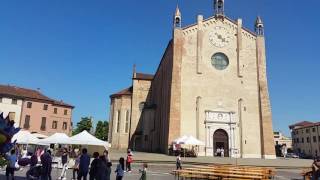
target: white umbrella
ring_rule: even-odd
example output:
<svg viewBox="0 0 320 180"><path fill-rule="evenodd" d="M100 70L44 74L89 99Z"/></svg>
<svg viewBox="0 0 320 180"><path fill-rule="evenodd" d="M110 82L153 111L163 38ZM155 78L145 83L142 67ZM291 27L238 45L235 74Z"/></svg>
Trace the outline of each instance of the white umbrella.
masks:
<svg viewBox="0 0 320 180"><path fill-rule="evenodd" d="M109 146L109 143L105 141L103 141L97 138L89 133L85 130L80 133L76 135L71 137L70 140L72 143L73 144L85 145L100 146L104 146L107 150Z"/></svg>
<svg viewBox="0 0 320 180"><path fill-rule="evenodd" d="M39 143L48 144L72 144L70 140L70 137L63 133L56 133L44 139L38 140L41 142Z"/></svg>
<svg viewBox="0 0 320 180"><path fill-rule="evenodd" d="M174 144L178 144L193 145L205 145L205 143L201 141L190 135L189 136L185 135L173 141Z"/></svg>
<svg viewBox="0 0 320 180"><path fill-rule="evenodd" d="M36 145L39 144L39 139L29 132L29 131L22 130L20 131L12 137L12 141L13 143L16 139L16 143L18 144L32 144Z"/></svg>

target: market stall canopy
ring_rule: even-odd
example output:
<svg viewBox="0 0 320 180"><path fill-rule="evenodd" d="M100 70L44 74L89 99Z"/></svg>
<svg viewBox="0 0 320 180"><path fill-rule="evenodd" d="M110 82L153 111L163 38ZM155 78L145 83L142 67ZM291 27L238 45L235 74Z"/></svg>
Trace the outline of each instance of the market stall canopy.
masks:
<svg viewBox="0 0 320 180"><path fill-rule="evenodd" d="M50 145L48 144L72 144L70 138L70 137L63 133L56 133L44 139L39 140L40 142L41 143Z"/></svg>
<svg viewBox="0 0 320 180"><path fill-rule="evenodd" d="M103 146L107 149L109 147L109 143L105 141L103 141L95 137L89 133L85 130L80 133L76 135L71 137L70 140L72 143L73 144L78 145L76 144L83 145L99 146Z"/></svg>
<svg viewBox="0 0 320 180"><path fill-rule="evenodd" d="M178 144L191 145L197 145L201 146L205 145L205 143L201 141L190 135L189 136L185 135L173 141L174 144Z"/></svg>
<svg viewBox="0 0 320 180"><path fill-rule="evenodd" d="M12 141L13 143L16 139L17 140L16 143L19 144L32 144L36 145L40 144L39 142L40 140L35 136L28 131L24 130L22 130L20 131L16 134L13 136Z"/></svg>
<svg viewBox="0 0 320 180"><path fill-rule="evenodd" d="M48 136L38 133L30 133L39 139L43 139L48 137Z"/></svg>

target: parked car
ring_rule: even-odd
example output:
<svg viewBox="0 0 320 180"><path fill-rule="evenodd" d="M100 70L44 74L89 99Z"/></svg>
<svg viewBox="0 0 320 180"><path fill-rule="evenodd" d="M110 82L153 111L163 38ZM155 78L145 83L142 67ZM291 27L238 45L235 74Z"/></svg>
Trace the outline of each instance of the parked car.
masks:
<svg viewBox="0 0 320 180"><path fill-rule="evenodd" d="M289 158L299 158L299 156L294 153L288 153L286 157Z"/></svg>

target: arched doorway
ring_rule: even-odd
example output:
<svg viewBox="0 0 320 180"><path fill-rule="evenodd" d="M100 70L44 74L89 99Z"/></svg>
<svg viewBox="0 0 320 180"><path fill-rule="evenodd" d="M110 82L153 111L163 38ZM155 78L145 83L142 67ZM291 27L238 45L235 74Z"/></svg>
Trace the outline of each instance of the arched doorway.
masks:
<svg viewBox="0 0 320 180"><path fill-rule="evenodd" d="M215 131L213 137L213 150L214 152L212 153L216 154L218 148L223 149L224 151L224 157L229 157L229 148L228 135L226 131L221 129L219 129Z"/></svg>

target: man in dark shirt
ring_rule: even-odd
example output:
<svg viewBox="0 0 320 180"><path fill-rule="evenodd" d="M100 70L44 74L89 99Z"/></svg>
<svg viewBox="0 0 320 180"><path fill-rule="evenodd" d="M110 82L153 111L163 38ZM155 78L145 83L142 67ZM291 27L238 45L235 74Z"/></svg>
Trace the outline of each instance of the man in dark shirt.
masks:
<svg viewBox="0 0 320 180"><path fill-rule="evenodd" d="M82 154L80 158L79 169L78 180L81 180L83 176L83 179L85 180L87 179L87 176L89 168L90 162L90 158L87 153L87 149L85 147L82 151Z"/></svg>
<svg viewBox="0 0 320 180"><path fill-rule="evenodd" d="M41 180L51 180L51 175L52 165L52 161L51 152L49 149L47 152L42 155L41 155L40 159L41 159L42 168L41 175Z"/></svg>

